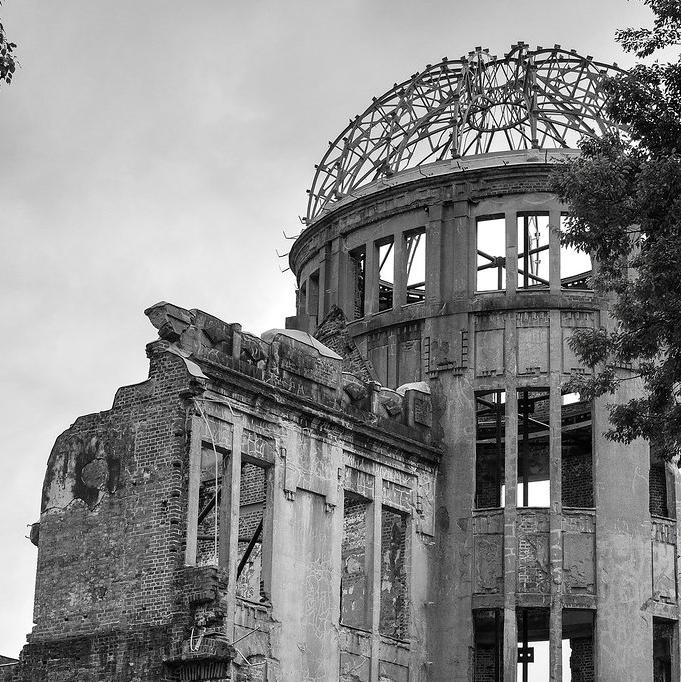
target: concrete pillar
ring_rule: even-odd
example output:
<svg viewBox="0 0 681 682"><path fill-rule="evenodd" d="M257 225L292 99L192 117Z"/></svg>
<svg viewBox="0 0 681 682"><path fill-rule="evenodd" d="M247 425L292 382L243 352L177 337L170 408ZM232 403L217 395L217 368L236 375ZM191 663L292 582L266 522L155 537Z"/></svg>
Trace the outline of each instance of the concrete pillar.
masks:
<svg viewBox="0 0 681 682"><path fill-rule="evenodd" d="M439 204L429 206L428 218L426 225L426 255L425 278L426 304L438 305L441 300L441 239L442 217L442 206Z"/></svg>
<svg viewBox="0 0 681 682"><path fill-rule="evenodd" d="M326 301L327 295L326 289L327 285L326 280L326 257L320 263L318 273L319 273L318 282L319 289L318 292L318 310L312 314L317 315L318 324L321 322L328 309Z"/></svg>
<svg viewBox="0 0 681 682"><path fill-rule="evenodd" d="M233 422L231 453L223 470L222 493L220 508L220 523L221 533L219 565L228 570L227 612L228 632L232 631L233 626L236 600L236 575L238 564L238 546L241 464L241 446L243 430L241 418Z"/></svg>
<svg viewBox="0 0 681 682"><path fill-rule="evenodd" d="M562 492L561 437L562 404L561 395L562 349L562 336L560 310L551 310L549 316L549 363L550 373L549 377L550 397L550 451L549 456L550 490L549 529L549 568L551 577L549 658L550 666L550 682L562 682L562 567L563 563L562 548Z"/></svg>
<svg viewBox="0 0 681 682"><path fill-rule="evenodd" d="M517 444L518 432L516 354L517 335L514 315L507 315L505 333L506 376L505 481L504 542L504 682L516 682L517 672L517 632L516 609L517 569ZM507 218L507 236L509 223Z"/></svg>
<svg viewBox="0 0 681 682"><path fill-rule="evenodd" d="M596 519L596 552L598 605L596 651L596 667L598 679L606 681L648 682L652 681L652 613L645 607L651 597L651 529L648 504L649 487L648 480L649 459L648 448L640 441L625 445L607 440L601 435L610 427L607 403L625 402L640 394L640 382L633 379L624 383L614 396L606 395L594 401L594 468Z"/></svg>
<svg viewBox="0 0 681 682"><path fill-rule="evenodd" d="M354 292L352 288L353 283L351 281L349 263L349 255L343 238L334 238L331 243L331 247L330 262L327 262L327 269L330 270L329 277L330 285L328 293L329 301L329 308L334 304L341 308L348 320L353 320L354 301L353 300Z"/></svg>
<svg viewBox="0 0 681 682"><path fill-rule="evenodd" d="M407 302L407 252L404 233L400 231L394 234L393 239L394 269L393 304L393 309L398 310Z"/></svg>
<svg viewBox="0 0 681 682"><path fill-rule="evenodd" d="M367 546L372 548L372 567L370 591L372 603L371 616L371 682L379 682L380 634L379 630L380 620L381 576L381 549L380 545L382 516L383 484L381 477L377 475L374 482L374 496L373 503L370 507L370 532L371 536L368 540Z"/></svg>
<svg viewBox="0 0 681 682"><path fill-rule="evenodd" d="M373 240L366 244L365 269L365 307L364 311L366 316L374 314L378 312L379 286L379 271L378 248Z"/></svg>
<svg viewBox="0 0 681 682"><path fill-rule="evenodd" d="M509 296L515 294L517 290L518 272L518 239L517 214L515 210L505 212L506 236L506 291Z"/></svg>
<svg viewBox="0 0 681 682"><path fill-rule="evenodd" d="M561 288L560 257L560 209L552 209L549 214L549 271L550 293L559 293Z"/></svg>

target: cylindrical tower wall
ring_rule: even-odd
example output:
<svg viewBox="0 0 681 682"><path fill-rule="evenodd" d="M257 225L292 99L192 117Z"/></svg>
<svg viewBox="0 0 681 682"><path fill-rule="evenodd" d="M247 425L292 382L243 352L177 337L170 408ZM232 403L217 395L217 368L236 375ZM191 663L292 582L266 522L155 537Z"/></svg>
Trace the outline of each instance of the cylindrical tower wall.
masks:
<svg viewBox="0 0 681 682"><path fill-rule="evenodd" d="M653 618L677 620L676 522L649 516L648 445L607 442L607 398L586 405L564 388L573 375L587 373L568 343L575 330L609 325L606 302L590 289L588 275L575 271L576 256L562 249L559 236L563 207L547 189L551 166L577 152L532 150L487 155L425 166L358 189L306 229L293 246L290 259L300 290L295 325L312 332L334 305L345 313L349 332L380 382L392 388L415 381L428 381L434 398L433 427L445 450L436 496L436 547L430 571L432 601L426 638L431 657L427 679L489 679L515 680L524 656L546 657L547 679L559 681L569 661L564 652L569 643L579 679L651 680ZM678 478L670 481L670 497L677 498ZM670 499L666 516L676 516ZM626 395L641 390L633 382Z"/></svg>

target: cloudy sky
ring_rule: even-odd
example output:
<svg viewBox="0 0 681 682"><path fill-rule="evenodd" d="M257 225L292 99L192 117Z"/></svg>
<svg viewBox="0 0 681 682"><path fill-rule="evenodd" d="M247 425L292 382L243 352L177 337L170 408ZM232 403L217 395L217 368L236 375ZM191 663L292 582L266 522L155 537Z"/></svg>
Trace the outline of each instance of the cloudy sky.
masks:
<svg viewBox="0 0 681 682"><path fill-rule="evenodd" d="M621 0L476 0L278 0L184 0L4 0L0 13L7 33L17 43L21 66L11 87L0 87L0 384L0 548L0 654L17 655L31 626L36 550L25 538L27 524L37 520L44 466L55 438L79 415L109 409L116 387L145 379L147 368L144 345L156 336L142 310L161 299L202 309L259 333L282 322L293 311L294 281L275 252L289 248L281 232L297 233L315 163L342 127L388 87L443 56L457 57L482 44L498 55L520 39L533 45L561 44L604 61L631 64L612 40L615 28L648 23L649 14L640 2Z"/></svg>

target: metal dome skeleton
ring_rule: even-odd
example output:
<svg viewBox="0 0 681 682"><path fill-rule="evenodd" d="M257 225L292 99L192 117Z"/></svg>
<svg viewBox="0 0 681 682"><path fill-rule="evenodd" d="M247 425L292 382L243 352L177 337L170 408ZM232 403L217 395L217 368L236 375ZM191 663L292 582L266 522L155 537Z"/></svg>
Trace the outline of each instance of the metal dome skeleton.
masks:
<svg viewBox="0 0 681 682"><path fill-rule="evenodd" d="M605 117L605 98L601 86L605 78L622 72L617 66L597 62L560 47L529 49L528 44L518 43L501 60L479 48L458 60L443 59L376 98L362 115L355 118L329 147L316 170L309 196L307 222L315 221L335 202L360 187L403 170L443 160L493 152L537 148L576 147L579 137L600 135L617 127Z"/></svg>

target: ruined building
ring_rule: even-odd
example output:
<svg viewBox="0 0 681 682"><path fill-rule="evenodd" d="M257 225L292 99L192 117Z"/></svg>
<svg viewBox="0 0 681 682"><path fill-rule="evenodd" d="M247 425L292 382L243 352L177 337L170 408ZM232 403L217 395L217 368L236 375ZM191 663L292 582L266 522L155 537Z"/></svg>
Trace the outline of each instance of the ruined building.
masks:
<svg viewBox="0 0 681 682"><path fill-rule="evenodd" d="M339 135L316 167L305 228L292 246L290 262L298 284L297 311L284 328L257 337L204 312L160 302L145 311L160 337L148 345L149 379L117 390L111 410L78 418L57 440L46 467L40 522L32 530L38 553L34 625L18 663L0 667L2 682L252 680L272 682L628 681L679 680L677 513L679 478L642 442L628 446L604 440L608 398L588 404L564 387L572 375L588 373L568 344L575 330L609 325L607 303L590 289L590 257L562 247L559 234L566 210L546 188L552 166L574 157L577 138L607 131L600 84L612 68L558 47L531 49L520 43L501 59L482 51L431 65L378 98ZM625 399L637 389L632 380L615 399Z"/></svg>

